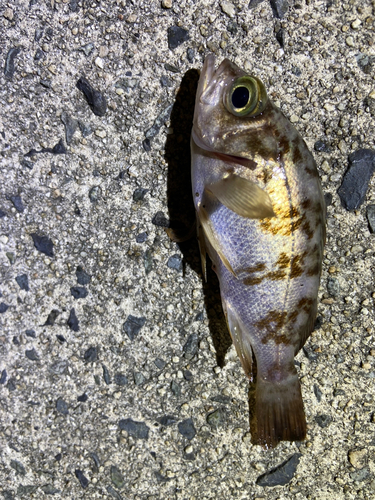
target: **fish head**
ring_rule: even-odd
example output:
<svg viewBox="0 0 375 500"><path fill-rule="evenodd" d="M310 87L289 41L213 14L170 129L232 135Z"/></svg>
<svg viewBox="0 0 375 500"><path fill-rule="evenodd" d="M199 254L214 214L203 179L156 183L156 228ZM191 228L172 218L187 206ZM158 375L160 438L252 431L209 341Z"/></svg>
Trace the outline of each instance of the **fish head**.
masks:
<svg viewBox="0 0 375 500"><path fill-rule="evenodd" d="M208 151L245 158L252 160L257 152L262 156L274 156L277 147L272 131L275 126L275 107L268 98L264 85L257 77L248 74L228 59L224 59L215 70L215 58L211 53L205 60L200 77L196 97L192 136L195 143L201 148Z"/></svg>

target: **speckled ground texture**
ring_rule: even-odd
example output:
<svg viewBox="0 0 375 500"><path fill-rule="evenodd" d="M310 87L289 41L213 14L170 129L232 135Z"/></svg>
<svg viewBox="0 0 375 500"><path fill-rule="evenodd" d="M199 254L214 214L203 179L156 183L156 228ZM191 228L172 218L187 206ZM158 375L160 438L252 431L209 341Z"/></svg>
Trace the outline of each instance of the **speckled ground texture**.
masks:
<svg viewBox="0 0 375 500"><path fill-rule="evenodd" d="M361 148L375 149L375 4L368 0L291 0L283 19L277 19L269 2L185 0L133 1L16 0L0 3L0 51L2 70L0 78L0 273L0 496L7 500L15 498L100 499L334 499L375 498L375 443L374 236L370 230L365 210L375 202L375 179L371 179L364 203L354 211L344 209L337 194L351 154ZM319 325L297 357L309 435L304 443L282 443L271 451L252 445L249 430L248 383L225 330L215 278L211 272L207 285L203 284L195 239L179 246L171 241L162 225L189 227L193 219L189 180L189 135L197 77L206 53L229 58L262 79L270 95L303 136L315 155L328 201L328 233L319 298ZM105 115L95 115L76 84L82 76L107 99ZM292 457L285 485L265 486L259 477ZM61 141L60 154L51 151Z"/></svg>

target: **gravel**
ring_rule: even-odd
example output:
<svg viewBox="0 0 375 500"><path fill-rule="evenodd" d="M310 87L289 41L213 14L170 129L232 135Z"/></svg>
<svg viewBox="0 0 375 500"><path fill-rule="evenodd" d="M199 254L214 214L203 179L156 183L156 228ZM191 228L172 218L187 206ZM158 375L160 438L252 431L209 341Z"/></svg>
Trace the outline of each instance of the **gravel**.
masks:
<svg viewBox="0 0 375 500"><path fill-rule="evenodd" d="M0 53L2 58L0 140L0 387L1 409L0 498L86 498L202 500L218 499L317 500L371 500L375 494L374 435L375 327L374 177L361 162L358 180L361 195L343 207L338 192L352 156L364 150L375 152L374 13L371 2L315 2L225 1L99 2L23 0L5 3L0 13ZM192 229L195 217L191 193L189 143L198 73L208 52L215 52L218 63L226 57L262 80L272 101L294 122L317 161L327 206L327 238L318 303L318 323L305 347L296 357L308 425L307 438L303 443L282 443L271 451L252 445L249 427L248 383L229 337L215 277L208 264L208 283L203 283L196 238L176 245L164 229ZM259 478L294 456L286 481L275 486L263 484ZM82 76L93 96L92 104L75 85ZM111 468L116 467L124 479L121 488L112 481Z"/></svg>

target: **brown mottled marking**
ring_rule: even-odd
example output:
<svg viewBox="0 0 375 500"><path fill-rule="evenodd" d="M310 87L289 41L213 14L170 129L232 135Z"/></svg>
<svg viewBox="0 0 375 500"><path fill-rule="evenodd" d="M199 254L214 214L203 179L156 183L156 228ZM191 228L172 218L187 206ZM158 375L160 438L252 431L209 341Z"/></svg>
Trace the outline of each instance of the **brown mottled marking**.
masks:
<svg viewBox="0 0 375 500"><path fill-rule="evenodd" d="M265 329L270 330L279 329L285 324L285 320L287 315L288 314L284 311L271 310L262 320L256 322L254 326L261 329Z"/></svg>
<svg viewBox="0 0 375 500"><path fill-rule="evenodd" d="M261 262L259 262L253 266L248 267L243 269L243 271L241 270L242 272L251 273L258 272L262 271L266 269L266 264Z"/></svg>
<svg viewBox="0 0 375 500"><path fill-rule="evenodd" d="M300 142L301 142L298 136L292 141L293 146L292 149L292 162L296 164L302 161L303 160L303 156L301 152L300 146Z"/></svg>
<svg viewBox="0 0 375 500"><path fill-rule="evenodd" d="M309 208L310 207L312 202L311 201L310 199L306 199L308 200L304 200L301 204L302 208L305 209Z"/></svg>
<svg viewBox="0 0 375 500"><path fill-rule="evenodd" d="M284 252L281 252L279 256L277 262L276 260L275 266L277 266L282 269L283 269L289 266L291 258Z"/></svg>
<svg viewBox="0 0 375 500"><path fill-rule="evenodd" d="M287 319L288 323L291 322L291 323L295 321L297 318L299 313L299 309L298 311L297 309L292 312L288 314L288 318Z"/></svg>
<svg viewBox="0 0 375 500"><path fill-rule="evenodd" d="M314 301L313 299L306 297L305 297L301 299L300 300L297 305L297 309L302 309L306 311L307 312L309 312L312 305Z"/></svg>
<svg viewBox="0 0 375 500"><path fill-rule="evenodd" d="M301 228L306 235L308 239L310 239L312 238L314 233L311 229L310 225L308 221L305 221Z"/></svg>
<svg viewBox="0 0 375 500"><path fill-rule="evenodd" d="M306 276L312 276L319 275L320 273L320 265L318 261L314 266L308 269L306 274L308 275Z"/></svg>
<svg viewBox="0 0 375 500"><path fill-rule="evenodd" d="M278 271L272 271L268 273L263 277L265 278L274 281L285 279L286 275L285 271L281 270L276 270Z"/></svg>
<svg viewBox="0 0 375 500"><path fill-rule="evenodd" d="M244 285L253 286L259 284L263 281L264 277L257 277L251 276L243 279L243 283Z"/></svg>
<svg viewBox="0 0 375 500"><path fill-rule="evenodd" d="M291 271L290 278L295 278L300 276L303 274L303 270L301 266L307 254L307 250L302 253L294 256L291 261Z"/></svg>

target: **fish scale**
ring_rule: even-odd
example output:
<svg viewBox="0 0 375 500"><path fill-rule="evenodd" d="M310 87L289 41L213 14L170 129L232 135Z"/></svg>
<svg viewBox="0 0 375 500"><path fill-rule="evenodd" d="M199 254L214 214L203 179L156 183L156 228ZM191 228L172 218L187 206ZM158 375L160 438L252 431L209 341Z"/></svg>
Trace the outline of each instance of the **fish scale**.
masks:
<svg viewBox="0 0 375 500"><path fill-rule="evenodd" d="M246 375L255 382L255 402L251 403L251 426L253 443L272 448L281 440L302 440L307 433L299 380L293 359L312 331L315 319L325 232L325 206L315 162L305 143L291 124L267 97L260 81L244 72L228 60L224 60L216 71L214 56L207 56L198 86L192 136L192 185L203 268L207 251L219 279L222 303L230 333ZM230 96L240 87L248 85L247 92L238 91L233 103L244 108L235 108ZM253 102L246 103L247 94Z"/></svg>

